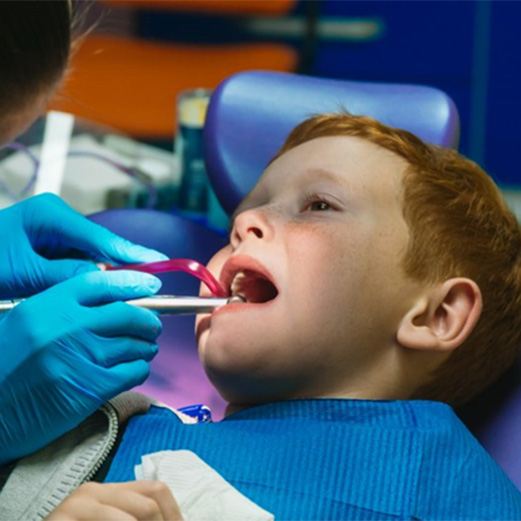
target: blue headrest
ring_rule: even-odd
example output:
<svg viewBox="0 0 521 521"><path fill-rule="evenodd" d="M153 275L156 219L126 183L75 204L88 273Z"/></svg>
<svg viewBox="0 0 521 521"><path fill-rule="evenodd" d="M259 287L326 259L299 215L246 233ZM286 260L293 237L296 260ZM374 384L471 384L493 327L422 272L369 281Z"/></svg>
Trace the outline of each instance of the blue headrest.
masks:
<svg viewBox="0 0 521 521"><path fill-rule="evenodd" d="M239 73L227 79L218 86L210 101L204 133L206 159L209 177L218 198L226 211L231 213L246 194L251 190L269 161L275 154L291 130L300 122L314 114L347 110L352 114L369 115L388 125L408 130L429 143L449 147L457 147L459 135L459 119L456 107L450 98L441 91L430 87L411 85L367 83L315 78L294 74L252 71Z"/></svg>

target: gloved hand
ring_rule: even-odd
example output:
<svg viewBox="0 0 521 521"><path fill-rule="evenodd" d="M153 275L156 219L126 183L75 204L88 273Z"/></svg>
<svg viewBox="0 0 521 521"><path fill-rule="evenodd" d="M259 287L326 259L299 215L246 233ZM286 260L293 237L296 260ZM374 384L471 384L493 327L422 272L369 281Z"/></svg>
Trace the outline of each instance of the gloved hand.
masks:
<svg viewBox="0 0 521 521"><path fill-rule="evenodd" d="M39 449L72 428L97 409L102 403L123 391L143 382L149 374L149 362L157 352L156 340L161 331L161 323L156 314L148 310L135 307L119 301L151 295L161 286L160 280L149 274L132 271L119 271L109 272L95 271L72 278L26 300L0 318L0 465Z"/></svg>
<svg viewBox="0 0 521 521"><path fill-rule="evenodd" d="M0 299L29 296L80 273L97 269L93 260L104 260L115 263L134 263L159 261L168 258L158 252L131 243L79 214L58 197L51 194L43 194L26 200L0 211ZM91 260L78 260L79 255Z"/></svg>

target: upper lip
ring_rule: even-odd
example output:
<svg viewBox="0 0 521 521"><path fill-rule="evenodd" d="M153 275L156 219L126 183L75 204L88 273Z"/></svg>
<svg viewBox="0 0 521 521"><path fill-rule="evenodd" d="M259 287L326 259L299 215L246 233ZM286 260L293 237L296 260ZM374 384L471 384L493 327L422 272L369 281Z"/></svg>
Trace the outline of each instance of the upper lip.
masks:
<svg viewBox="0 0 521 521"><path fill-rule="evenodd" d="M230 293L230 286L235 276L238 272L247 270L252 271L261 275L272 283L274 287L278 289L273 279L273 276L265 266L257 260L250 256L241 254L230 257L224 264L220 274L220 281L223 287Z"/></svg>

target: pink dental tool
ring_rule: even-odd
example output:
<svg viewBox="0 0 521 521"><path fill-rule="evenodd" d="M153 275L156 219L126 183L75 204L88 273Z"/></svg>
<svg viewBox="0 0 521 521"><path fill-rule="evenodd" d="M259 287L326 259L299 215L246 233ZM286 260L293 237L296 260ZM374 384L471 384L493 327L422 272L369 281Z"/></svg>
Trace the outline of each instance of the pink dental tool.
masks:
<svg viewBox="0 0 521 521"><path fill-rule="evenodd" d="M245 302L241 296L233 296L227 299L228 293L204 265L194 260L188 259L169 259L171 260L149 263L115 266L103 263L97 266L105 270L115 270L130 269L154 274L172 271L182 271L191 275L202 281L215 297L196 297L190 296L156 295L151 297L129 300L125 301L131 305L152 310L162 315L189 315L201 313L209 313L222 306L232 303ZM25 299L0 300L0 314L10 311Z"/></svg>
<svg viewBox="0 0 521 521"><path fill-rule="evenodd" d="M203 264L191 259L170 259L170 260L139 264L135 264L116 266L105 264L104 266L106 270L120 270L122 269L135 270L153 274L176 271L181 271L196 277L204 283L215 297L226 297L228 294L219 282Z"/></svg>

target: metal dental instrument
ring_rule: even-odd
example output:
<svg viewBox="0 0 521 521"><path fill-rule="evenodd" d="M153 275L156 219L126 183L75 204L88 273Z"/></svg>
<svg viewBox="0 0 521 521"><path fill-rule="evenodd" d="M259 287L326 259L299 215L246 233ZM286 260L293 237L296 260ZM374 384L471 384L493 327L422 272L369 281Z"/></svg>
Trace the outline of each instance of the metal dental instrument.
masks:
<svg viewBox="0 0 521 521"><path fill-rule="evenodd" d="M236 296L229 298L216 298L185 296L163 295L157 295L157 296L135 299L124 301L128 304L154 311L162 315L186 315L202 313L209 313L216 309L229 303L245 302L243 298ZM11 310L26 299L0 300L0 314Z"/></svg>
<svg viewBox="0 0 521 521"><path fill-rule="evenodd" d="M129 304L151 310L163 315L182 315L204 313L209 313L221 306L228 304L229 299L225 298L201 297L162 295L125 301Z"/></svg>

